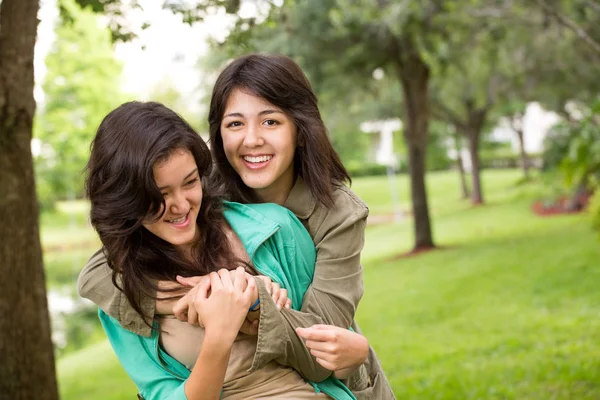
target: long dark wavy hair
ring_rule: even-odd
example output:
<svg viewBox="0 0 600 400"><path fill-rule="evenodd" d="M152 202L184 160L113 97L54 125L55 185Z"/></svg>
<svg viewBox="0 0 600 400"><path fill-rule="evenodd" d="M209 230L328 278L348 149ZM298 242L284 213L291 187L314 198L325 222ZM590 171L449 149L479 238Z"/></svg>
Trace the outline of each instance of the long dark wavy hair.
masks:
<svg viewBox="0 0 600 400"><path fill-rule="evenodd" d="M143 315L140 303L141 296L156 298L158 280L176 281L176 275L186 276L203 275L221 268L234 268L241 263L233 257L227 236L227 225L223 215L222 196L204 180L211 172L212 162L210 151L200 136L177 114L163 105L155 102L127 102L108 114L101 123L91 146L91 155L87 166L86 191L91 203L91 222L100 236L109 265L113 271L113 283L122 291L138 314ZM173 245L153 234L143 227L142 221L150 216L160 218L164 213L166 204L153 176L153 165L167 160L174 152L188 150L194 157L203 186L203 197L197 220L200 237L193 245L193 260L189 260ZM122 279L120 286L117 278L120 274Z"/></svg>
<svg viewBox="0 0 600 400"><path fill-rule="evenodd" d="M216 177L234 201L249 203L258 201L253 190L247 187L228 161L224 151L220 128L227 103L233 91L238 89L265 100L281 109L293 120L297 130L297 145L294 157L294 174L303 178L315 199L327 207L333 206L333 192L337 186L351 181L349 174L329 141L326 128L319 111L317 98L312 89L309 81L299 66L291 58L281 55L249 54L236 59L229 64L220 74L213 89L209 111L209 124L211 147L217 168Z"/></svg>

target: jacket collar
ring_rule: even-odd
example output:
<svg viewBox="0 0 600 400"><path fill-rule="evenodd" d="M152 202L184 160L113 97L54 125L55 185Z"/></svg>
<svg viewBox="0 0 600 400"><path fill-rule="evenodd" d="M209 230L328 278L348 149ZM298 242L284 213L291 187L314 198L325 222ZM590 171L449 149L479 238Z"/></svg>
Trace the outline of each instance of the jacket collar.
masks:
<svg viewBox="0 0 600 400"><path fill-rule="evenodd" d="M239 203L224 201L224 216L243 244L249 257L252 260L257 248L280 228L279 224L252 208L251 206Z"/></svg>
<svg viewBox="0 0 600 400"><path fill-rule="evenodd" d="M294 185L284 205L287 208L293 212L299 219L307 219L313 212L316 205L316 201L312 195L308 187L302 178L298 176Z"/></svg>

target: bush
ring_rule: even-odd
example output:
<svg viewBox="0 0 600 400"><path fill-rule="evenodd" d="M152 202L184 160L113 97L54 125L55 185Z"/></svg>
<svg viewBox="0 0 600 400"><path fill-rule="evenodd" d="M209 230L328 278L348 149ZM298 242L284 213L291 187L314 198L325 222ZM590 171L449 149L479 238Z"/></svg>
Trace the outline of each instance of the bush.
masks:
<svg viewBox="0 0 600 400"><path fill-rule="evenodd" d="M372 163L348 162L346 166L349 173L352 178L370 176L379 176L387 174L387 166L383 165Z"/></svg>

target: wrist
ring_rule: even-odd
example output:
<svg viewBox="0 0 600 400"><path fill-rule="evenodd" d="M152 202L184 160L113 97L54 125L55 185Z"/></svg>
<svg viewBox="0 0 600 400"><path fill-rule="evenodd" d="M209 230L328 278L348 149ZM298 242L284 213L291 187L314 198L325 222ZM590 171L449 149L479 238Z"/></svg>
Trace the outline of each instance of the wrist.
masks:
<svg viewBox="0 0 600 400"><path fill-rule="evenodd" d="M249 309L249 312L254 312L259 310L260 308L260 298L257 298L256 300Z"/></svg>
<svg viewBox="0 0 600 400"><path fill-rule="evenodd" d="M237 332L233 332L229 333L214 331L205 328L205 336L202 344L202 348L207 348L212 349L212 352L217 353L224 353L230 351L237 336Z"/></svg>

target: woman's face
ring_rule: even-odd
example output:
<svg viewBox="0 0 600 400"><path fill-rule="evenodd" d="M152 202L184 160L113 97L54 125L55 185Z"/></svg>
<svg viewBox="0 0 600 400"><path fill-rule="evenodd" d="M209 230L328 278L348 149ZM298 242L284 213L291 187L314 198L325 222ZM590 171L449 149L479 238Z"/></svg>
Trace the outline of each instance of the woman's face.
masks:
<svg viewBox="0 0 600 400"><path fill-rule="evenodd" d="M293 162L296 146L297 131L293 120L279 108L263 99L244 92L236 88L229 97L220 127L225 154L230 164L249 188L253 189L261 201L283 204L292 188L294 179Z"/></svg>
<svg viewBox="0 0 600 400"><path fill-rule="evenodd" d="M186 150L177 150L165 161L153 165L153 173L156 185L160 190L164 198L166 206L165 212L160 219L155 220L155 216L150 216L143 222L143 226L149 231L164 240L176 246L185 246L191 244L199 233L196 221L202 202L202 188L198 170L195 160L190 151Z"/></svg>

